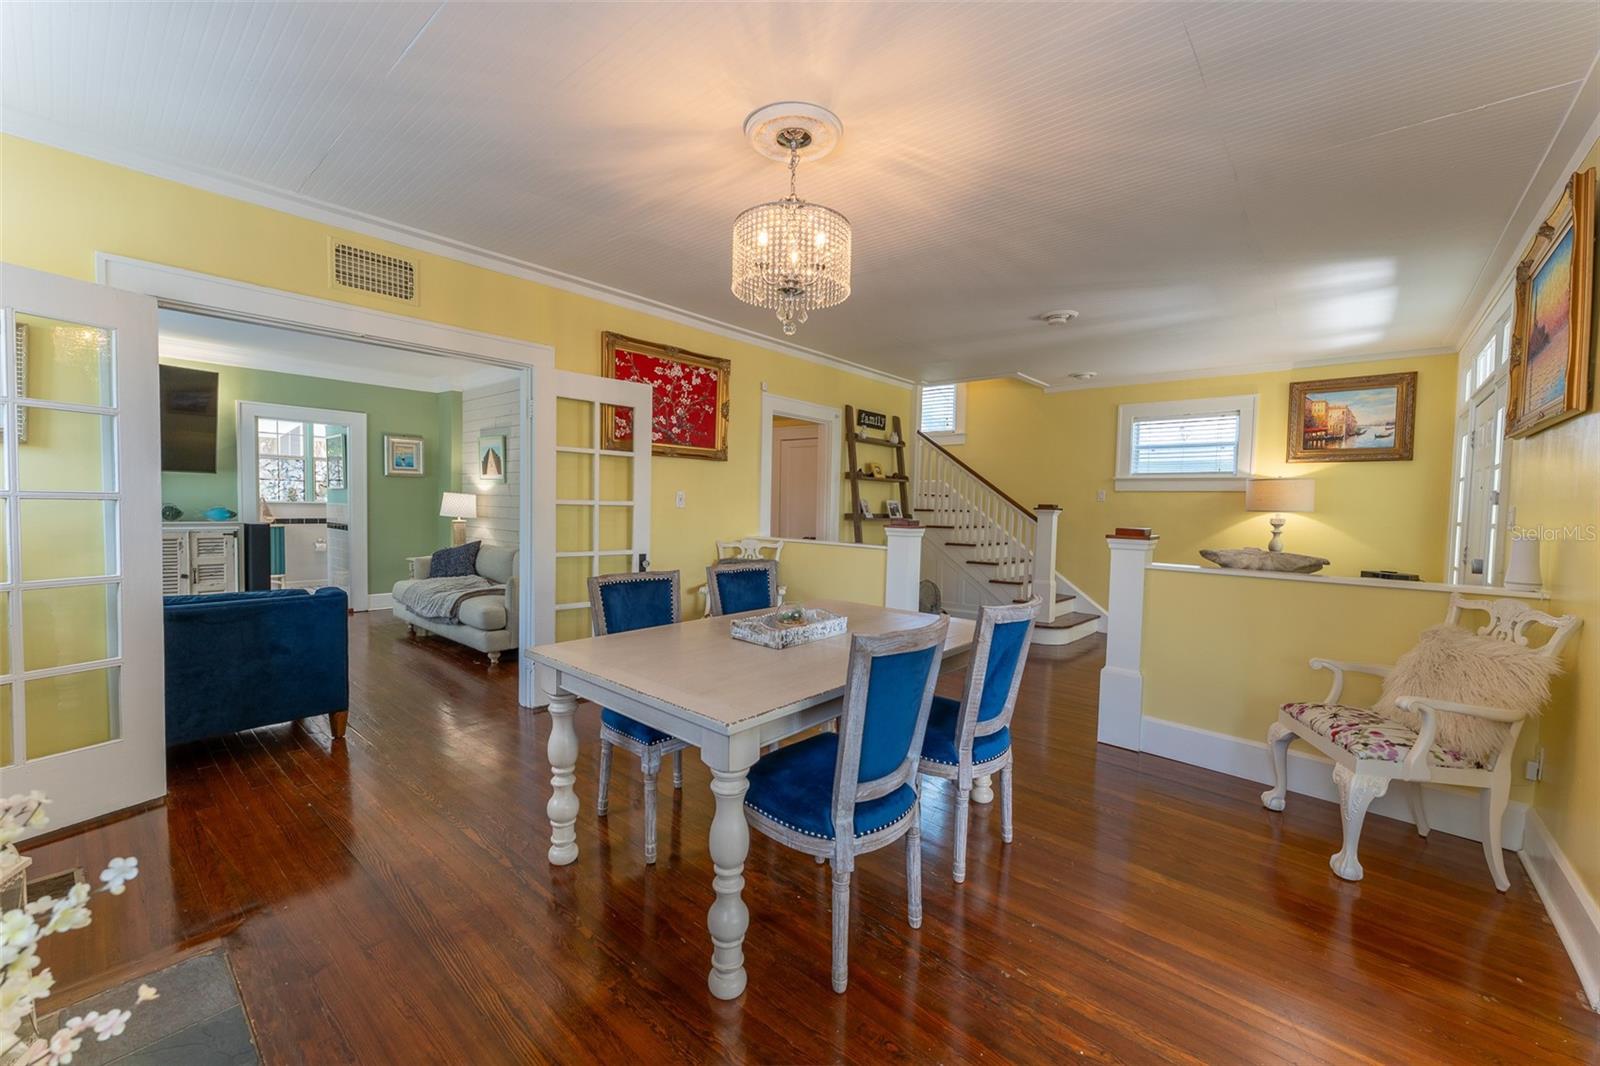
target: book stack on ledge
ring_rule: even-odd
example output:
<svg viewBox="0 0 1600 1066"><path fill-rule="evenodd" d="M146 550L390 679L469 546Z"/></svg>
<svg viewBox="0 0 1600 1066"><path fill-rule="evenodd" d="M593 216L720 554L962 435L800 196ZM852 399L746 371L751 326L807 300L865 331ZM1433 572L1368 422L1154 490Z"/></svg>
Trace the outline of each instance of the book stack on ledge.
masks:
<svg viewBox="0 0 1600 1066"><path fill-rule="evenodd" d="M1153 531L1152 527L1116 527L1113 533L1106 535L1107 539L1131 539L1152 540L1157 538Z"/></svg>

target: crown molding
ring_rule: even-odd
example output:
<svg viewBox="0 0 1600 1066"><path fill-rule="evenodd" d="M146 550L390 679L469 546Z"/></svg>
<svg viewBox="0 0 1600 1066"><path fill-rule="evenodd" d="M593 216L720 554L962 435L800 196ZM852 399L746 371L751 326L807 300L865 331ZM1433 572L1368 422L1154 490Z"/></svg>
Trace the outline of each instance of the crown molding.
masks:
<svg viewBox="0 0 1600 1066"><path fill-rule="evenodd" d="M1091 381L1062 383L1047 386L1042 391L1051 394L1140 384L1246 376L1262 373L1365 363L1376 363L1459 354L1455 347L1435 347L1403 351L1246 364L1200 370L1184 370L1138 375L1098 376Z"/></svg>
<svg viewBox="0 0 1600 1066"><path fill-rule="evenodd" d="M791 357L831 367L903 388L913 388L913 381L811 348L773 339L765 334L613 287L376 216L356 212L311 197L229 175L174 163L117 146L93 143L34 116L12 112L0 119L1 133L315 222L600 301Z"/></svg>
<svg viewBox="0 0 1600 1066"><path fill-rule="evenodd" d="M1564 187L1567 180L1600 138L1600 54L1597 54L1543 157L1533 171L1516 206L1506 220L1500 236L1453 321L1451 334L1458 349L1469 342L1504 294L1517 261ZM1566 164L1557 170L1554 165L1564 160Z"/></svg>

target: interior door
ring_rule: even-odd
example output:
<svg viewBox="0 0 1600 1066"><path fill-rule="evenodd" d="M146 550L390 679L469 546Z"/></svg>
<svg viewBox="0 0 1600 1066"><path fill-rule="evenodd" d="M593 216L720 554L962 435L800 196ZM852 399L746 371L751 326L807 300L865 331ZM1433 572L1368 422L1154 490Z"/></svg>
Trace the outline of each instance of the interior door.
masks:
<svg viewBox="0 0 1600 1066"><path fill-rule="evenodd" d="M1482 397L1473 407L1471 417L1471 451L1467 474L1466 542L1463 551L1461 583L1495 585L1501 577L1499 563L1502 510L1500 496L1503 474L1506 389L1502 387Z"/></svg>
<svg viewBox="0 0 1600 1066"><path fill-rule="evenodd" d="M651 388L644 384L558 371L550 394L537 396L551 433L535 433L536 448L549 450L535 464L549 473L535 478L536 511L554 516L550 552L537 552L547 576L536 581L539 588L554 591L551 599L552 623L547 633L536 634L539 641L575 639L592 635L587 585L589 576L636 571L647 560L650 547L651 503L651 445L647 429L651 424ZM630 439L616 440L616 418L628 412L635 431ZM539 682L539 702L544 702L549 685ZM684 585L695 585L694 575L685 575Z"/></svg>
<svg viewBox="0 0 1600 1066"><path fill-rule="evenodd" d="M819 428L811 425L802 427L775 426L773 430L774 469L773 536L798 539L819 537L819 503L821 462Z"/></svg>
<svg viewBox="0 0 1600 1066"><path fill-rule="evenodd" d="M165 793L164 681L162 632L157 315L155 300L102 286L0 264L0 302L8 344L0 384L0 540L0 795L39 789L51 796L51 830L156 799Z"/></svg>

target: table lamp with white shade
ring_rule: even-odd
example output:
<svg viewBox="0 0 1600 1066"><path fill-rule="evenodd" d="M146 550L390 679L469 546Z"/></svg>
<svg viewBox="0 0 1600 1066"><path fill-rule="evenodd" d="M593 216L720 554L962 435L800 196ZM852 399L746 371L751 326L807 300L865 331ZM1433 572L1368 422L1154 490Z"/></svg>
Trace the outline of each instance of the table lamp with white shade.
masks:
<svg viewBox="0 0 1600 1066"><path fill-rule="evenodd" d="M452 519L452 546L460 546L466 542L466 518L476 518L478 514L476 495L471 493L453 492L445 492L442 499L440 515Z"/></svg>
<svg viewBox="0 0 1600 1066"><path fill-rule="evenodd" d="M1282 530L1286 522L1284 513L1304 513L1314 511L1314 481L1307 478L1253 478L1246 482L1245 505L1247 511L1275 512L1270 524L1273 531L1267 550L1274 552L1282 552Z"/></svg>

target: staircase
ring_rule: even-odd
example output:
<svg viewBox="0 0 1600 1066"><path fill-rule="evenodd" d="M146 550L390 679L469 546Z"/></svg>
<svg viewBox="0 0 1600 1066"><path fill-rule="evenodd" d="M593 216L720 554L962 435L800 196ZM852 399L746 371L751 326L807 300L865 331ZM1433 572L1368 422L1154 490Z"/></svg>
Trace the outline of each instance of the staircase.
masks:
<svg viewBox="0 0 1600 1066"><path fill-rule="evenodd" d="M1105 611L1054 570L1060 509L1054 505L1022 506L968 465L920 432L915 439L913 505L918 519L925 528L922 551L922 577L939 585L944 608L953 615L974 618L980 605L1026 602L1037 594L1043 597L1032 640L1037 644L1060 645L1071 643L1103 629Z"/></svg>

